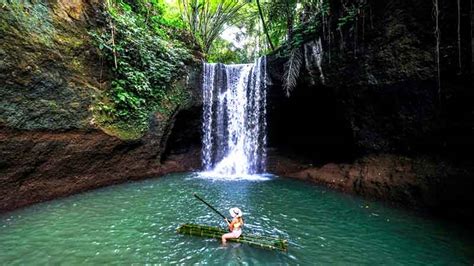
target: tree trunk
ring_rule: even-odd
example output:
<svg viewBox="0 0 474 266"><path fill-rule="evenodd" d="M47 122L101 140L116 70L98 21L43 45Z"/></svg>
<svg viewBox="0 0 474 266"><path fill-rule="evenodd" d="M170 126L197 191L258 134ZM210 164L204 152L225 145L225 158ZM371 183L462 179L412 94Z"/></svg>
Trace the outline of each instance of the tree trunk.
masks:
<svg viewBox="0 0 474 266"><path fill-rule="evenodd" d="M267 38L267 39L272 51L274 51L274 47L270 37L268 33L267 27L264 18L263 13L261 9L260 2L259 0L255 1L257 2L258 9L261 20L263 27L264 32Z"/></svg>
<svg viewBox="0 0 474 266"><path fill-rule="evenodd" d="M287 36L289 43L291 43L293 35L293 19L294 21L293 14L293 10L291 10L291 6L290 5L289 0L287 0L286 3L287 22Z"/></svg>

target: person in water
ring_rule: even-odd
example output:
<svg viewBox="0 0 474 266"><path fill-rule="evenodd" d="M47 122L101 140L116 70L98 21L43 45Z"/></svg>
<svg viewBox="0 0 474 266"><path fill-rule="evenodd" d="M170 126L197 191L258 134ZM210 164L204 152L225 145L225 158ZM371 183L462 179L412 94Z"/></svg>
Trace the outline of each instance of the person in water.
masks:
<svg viewBox="0 0 474 266"><path fill-rule="evenodd" d="M231 232L226 234L222 235L222 243L224 244L226 243L226 239L235 238L239 238L242 232L243 223L242 212L239 208L235 207L229 210L230 213L233 218L231 222L229 222L227 218L225 220L228 224L229 228Z"/></svg>

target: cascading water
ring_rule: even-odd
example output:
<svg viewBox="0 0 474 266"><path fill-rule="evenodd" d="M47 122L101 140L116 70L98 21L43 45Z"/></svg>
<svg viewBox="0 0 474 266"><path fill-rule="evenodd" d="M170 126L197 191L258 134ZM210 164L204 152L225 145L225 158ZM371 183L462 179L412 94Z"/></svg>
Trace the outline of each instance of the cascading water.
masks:
<svg viewBox="0 0 474 266"><path fill-rule="evenodd" d="M260 58L253 64L228 65L204 63L203 80L203 118L202 127L203 131L202 144L202 159L205 175L229 177L240 177L254 175L265 172L266 120L266 63L265 58Z"/></svg>

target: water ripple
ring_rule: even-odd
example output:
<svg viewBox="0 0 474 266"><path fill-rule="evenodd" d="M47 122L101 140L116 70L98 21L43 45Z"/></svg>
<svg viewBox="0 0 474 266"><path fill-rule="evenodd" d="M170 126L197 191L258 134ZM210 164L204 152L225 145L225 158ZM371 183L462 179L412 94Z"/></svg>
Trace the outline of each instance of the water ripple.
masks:
<svg viewBox="0 0 474 266"><path fill-rule="evenodd" d="M241 180L237 182L225 182L195 178L196 174L175 174L167 177L105 188L58 200L47 202L0 216L0 261L4 264L94 264L242 264L246 265L265 264L303 264L430 264L435 261L440 264L471 264L474 260L474 242L471 234L444 222L429 220L401 210L391 209L379 204L340 194L305 183L273 177L264 182ZM197 223L225 227L225 221L192 196L195 191L226 215L229 208L237 206L243 210L245 217L244 230L249 233L265 236L271 235L289 239L289 253L269 251L253 248L246 245L230 244L223 248L218 240L176 234L176 228L182 223Z"/></svg>

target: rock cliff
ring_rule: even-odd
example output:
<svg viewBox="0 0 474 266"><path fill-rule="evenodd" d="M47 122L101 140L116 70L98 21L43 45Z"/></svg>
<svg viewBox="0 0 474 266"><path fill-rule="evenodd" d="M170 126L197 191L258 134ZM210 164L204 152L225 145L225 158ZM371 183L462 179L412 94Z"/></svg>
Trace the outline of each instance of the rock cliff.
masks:
<svg viewBox="0 0 474 266"><path fill-rule="evenodd" d="M370 197L390 200L409 206L427 207L432 210L457 215L460 208L463 216L474 217L471 207L474 199L470 192L474 186L472 178L472 152L474 141L473 77L471 66L470 7L467 2L462 7L460 43L458 43L456 16L457 10L455 1L443 2L439 17L441 34L440 47L440 88L438 84L437 45L432 2L399 1L367 1L365 8L359 10L356 20L339 28L337 22L343 11L342 1L331 1L332 16L327 19L326 30L308 37L305 44L299 48L304 58L297 85L287 98L283 89L285 64L289 58L279 51L268 58L270 79L269 106L269 143L278 155L270 156L269 169L283 175L309 180L342 190ZM459 49L462 53L461 62L457 61Z"/></svg>
<svg viewBox="0 0 474 266"><path fill-rule="evenodd" d="M97 97L110 87L111 73L91 38L90 31L104 26L103 1L91 0L78 0L70 1L60 0L44 1L0 1L0 182L0 212L93 188L134 179L157 176L173 171L185 171L199 166L198 154L193 150L188 150L188 155L170 156L167 161L162 161L167 138L171 131L175 118L182 109L193 105L194 97L191 92L187 106L175 106L170 114L150 113L148 132L140 139L124 140L106 133L95 123L92 107ZM175 86L187 86L184 78Z"/></svg>

